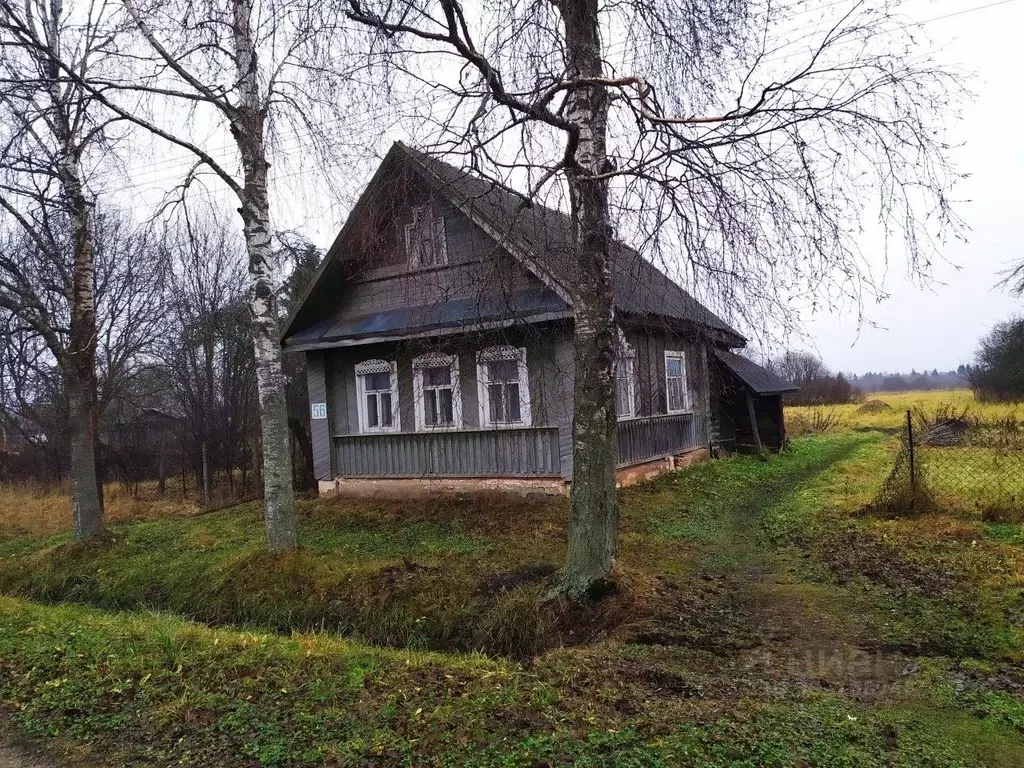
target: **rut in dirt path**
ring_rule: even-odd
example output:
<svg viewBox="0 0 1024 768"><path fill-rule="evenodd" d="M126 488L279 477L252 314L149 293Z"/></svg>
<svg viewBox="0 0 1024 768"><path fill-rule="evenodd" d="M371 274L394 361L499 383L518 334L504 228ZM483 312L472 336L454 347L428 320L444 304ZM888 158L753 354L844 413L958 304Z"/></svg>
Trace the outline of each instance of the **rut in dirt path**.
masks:
<svg viewBox="0 0 1024 768"><path fill-rule="evenodd" d="M906 657L868 652L843 627L830 593L820 585L804 582L779 566L779 552L762 529L764 518L775 505L798 493L817 477L856 451L855 445L794 478L792 474L758 486L704 522L716 533L696 547L696 584L682 586L680 629L647 634L645 639L656 644L702 649L717 656L718 676L729 680L734 695L766 698L785 697L797 689L817 688L846 694L857 699L878 699L892 693L912 664Z"/></svg>
<svg viewBox="0 0 1024 768"><path fill-rule="evenodd" d="M0 732L0 768L70 768L70 766L56 762L52 759L41 755L34 750L28 748L15 745Z"/></svg>

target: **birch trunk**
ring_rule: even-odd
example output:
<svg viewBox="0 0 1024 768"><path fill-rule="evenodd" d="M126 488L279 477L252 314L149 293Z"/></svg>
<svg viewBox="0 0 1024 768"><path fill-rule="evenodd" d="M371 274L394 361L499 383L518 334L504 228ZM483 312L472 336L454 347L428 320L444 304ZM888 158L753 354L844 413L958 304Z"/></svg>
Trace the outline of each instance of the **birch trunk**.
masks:
<svg viewBox="0 0 1024 768"><path fill-rule="evenodd" d="M614 366L618 340L614 319L608 188L607 179L595 178L607 170L606 139L608 106L606 90L598 85L571 91L565 114L576 130L575 166L568 171L576 262L576 281L573 287L575 367L573 430L573 471L567 561L561 589L570 597L581 598L610 578L618 548L619 509L616 491L617 427ZM571 77L599 77L602 73L597 0L556 0L565 25L568 68Z"/></svg>
<svg viewBox="0 0 1024 768"><path fill-rule="evenodd" d="M252 7L248 0L233 0L233 13L235 53L240 98L232 124L232 132L241 152L244 180L240 212L242 218L252 284L250 302L262 439L266 542L269 551L278 552L297 547L297 531L285 393L285 383L279 339L278 306L272 245L267 177L269 168L264 137L266 109L260 94L256 50L251 27Z"/></svg>
<svg viewBox="0 0 1024 768"><path fill-rule="evenodd" d="M80 169L77 159L72 156L60 165L59 176L70 213L74 243L74 258L70 302L70 341L63 364L65 371L69 404L69 428L72 489L72 518L74 539L82 539L101 533L103 529L102 489L97 468L97 417L95 359L97 339L94 284L94 246L89 203L82 188Z"/></svg>

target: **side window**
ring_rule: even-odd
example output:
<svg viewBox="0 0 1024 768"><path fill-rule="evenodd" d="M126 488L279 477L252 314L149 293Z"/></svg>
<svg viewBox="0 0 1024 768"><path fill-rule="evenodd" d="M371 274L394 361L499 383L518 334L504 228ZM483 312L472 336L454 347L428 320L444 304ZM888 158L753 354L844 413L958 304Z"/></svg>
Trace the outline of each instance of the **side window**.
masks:
<svg viewBox="0 0 1024 768"><path fill-rule="evenodd" d="M355 366L360 432L366 433L399 431L400 427L397 372L396 363L392 361L376 360L369 360Z"/></svg>
<svg viewBox="0 0 1024 768"><path fill-rule="evenodd" d="M629 418L635 416L635 352L626 341L620 330L620 339L619 350L615 365L617 399L616 403L617 409L617 415L619 419Z"/></svg>
<svg viewBox="0 0 1024 768"><path fill-rule="evenodd" d="M485 427L494 426L531 426L531 416L528 375L525 348L503 346L487 348L478 353L478 379L481 425Z"/></svg>
<svg viewBox="0 0 1024 768"><path fill-rule="evenodd" d="M418 430L462 428L462 409L458 363L457 356L442 354L427 354L413 360L415 407Z"/></svg>
<svg viewBox="0 0 1024 768"><path fill-rule="evenodd" d="M410 264L415 267L441 266L447 263L447 252L444 217L433 217L430 206L419 206L412 209L412 222L405 226L405 245Z"/></svg>
<svg viewBox="0 0 1024 768"><path fill-rule="evenodd" d="M685 352L680 351L665 351L665 373L667 412L671 414L690 411L690 399L687 385Z"/></svg>

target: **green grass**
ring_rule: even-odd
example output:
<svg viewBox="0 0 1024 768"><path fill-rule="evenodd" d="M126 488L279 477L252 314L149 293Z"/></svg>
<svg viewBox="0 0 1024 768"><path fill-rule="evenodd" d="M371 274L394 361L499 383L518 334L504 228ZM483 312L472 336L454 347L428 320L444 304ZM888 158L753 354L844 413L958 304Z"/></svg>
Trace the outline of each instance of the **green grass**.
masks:
<svg viewBox="0 0 1024 768"><path fill-rule="evenodd" d="M584 640L604 627L600 624L577 631L580 616L552 614L539 601L563 554L567 509L564 500L533 502L487 497L460 500L440 499L424 502L301 502L302 551L278 558L264 553L258 504L207 515L114 526L111 541L77 545L61 537L0 542L0 591L40 601L73 601L113 610L161 609L206 623L248 625L284 631L315 629L356 636L379 644L426 649L483 650L529 656L547 647ZM727 551L723 546L733 537L735 511L761 504L845 456L871 438L858 436L799 441L791 454L769 461L748 457L703 465L624 494L622 568L628 573L685 572Z"/></svg>
<svg viewBox="0 0 1024 768"><path fill-rule="evenodd" d="M77 546L61 537L0 542L0 624L0 703L24 734L92 746L91 764L261 766L348 765L527 766L1018 766L1024 764L1022 653L1024 548L1019 525L984 523L975 516L929 516L888 521L862 511L885 475L896 445L881 433L855 432L796 440L791 452L775 458L742 457L695 467L623 493L623 531L616 592L600 603L576 608L541 600L564 554L565 500L535 502L491 496L419 502L303 502L303 550L281 558L263 553L258 509L253 505L197 517L116 526L109 541Z"/></svg>
<svg viewBox="0 0 1024 768"><path fill-rule="evenodd" d="M93 745L94 755L106 754L109 766L140 761L150 765L203 766L403 765L480 767L557 765L634 766L1015 766L1024 755L1021 739L1003 705L979 704L975 714L919 700L901 707L868 705L825 694L788 702L693 702L665 696L654 688L607 679L600 687L579 687L564 657L529 667L487 658L383 650L327 636L280 637L206 628L169 617L103 613L82 607L46 607L0 598L0 658L4 658L0 696L22 732L37 737L56 736ZM624 695L636 702L627 709L620 701Z"/></svg>

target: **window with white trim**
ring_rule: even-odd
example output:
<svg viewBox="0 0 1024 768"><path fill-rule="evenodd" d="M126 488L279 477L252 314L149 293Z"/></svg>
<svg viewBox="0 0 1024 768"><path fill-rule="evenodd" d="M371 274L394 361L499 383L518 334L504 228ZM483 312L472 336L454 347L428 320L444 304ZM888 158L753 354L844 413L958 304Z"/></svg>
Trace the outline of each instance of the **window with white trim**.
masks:
<svg viewBox="0 0 1024 768"><path fill-rule="evenodd" d="M360 433L399 431L400 427L397 367L396 362L381 360L368 360L355 366Z"/></svg>
<svg viewBox="0 0 1024 768"><path fill-rule="evenodd" d="M458 361L457 356L433 353L420 356L413 360L415 407L418 430L462 428L462 413Z"/></svg>
<svg viewBox="0 0 1024 768"><path fill-rule="evenodd" d="M690 398L687 384L685 352L680 351L665 351L665 373L667 413L674 413L687 412L690 408Z"/></svg>
<svg viewBox="0 0 1024 768"><path fill-rule="evenodd" d="M629 418L635 416L635 353L625 340L621 338L619 351L615 364L616 389L617 397L616 405L617 409L617 415L618 419Z"/></svg>
<svg viewBox="0 0 1024 768"><path fill-rule="evenodd" d="M531 416L528 375L526 357L526 349L507 346L486 348L478 353L478 381L481 425L485 427L496 426L531 426Z"/></svg>
<svg viewBox="0 0 1024 768"><path fill-rule="evenodd" d="M433 217L430 206L419 206L412 209L412 222L405 226L405 246L411 265L415 267L428 267L447 264L447 253L444 217Z"/></svg>

